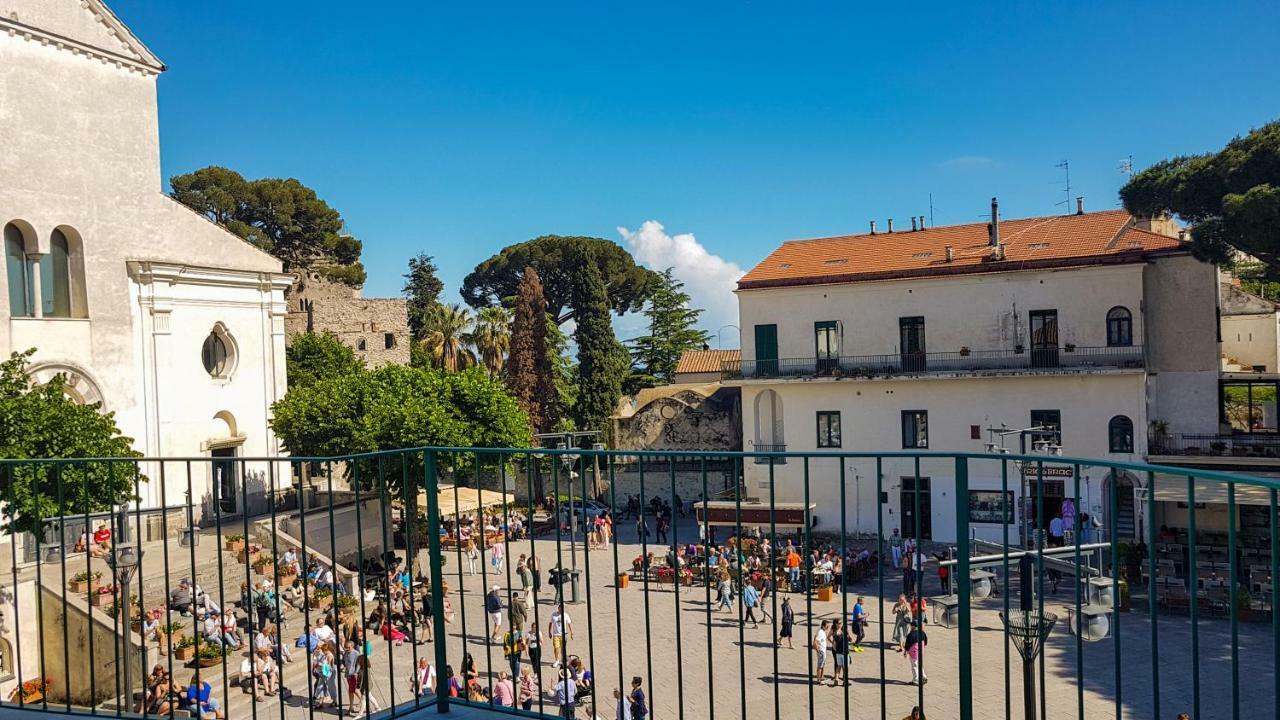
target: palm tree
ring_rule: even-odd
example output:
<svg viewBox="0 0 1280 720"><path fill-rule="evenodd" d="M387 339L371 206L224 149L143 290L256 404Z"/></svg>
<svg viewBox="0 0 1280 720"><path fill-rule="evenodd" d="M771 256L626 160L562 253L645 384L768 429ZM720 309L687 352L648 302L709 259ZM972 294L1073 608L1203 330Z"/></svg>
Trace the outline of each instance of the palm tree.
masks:
<svg viewBox="0 0 1280 720"><path fill-rule="evenodd" d="M495 375L501 371L510 345L510 330L511 314L506 308L499 306L492 306L481 309L477 314L474 331L467 338L477 351L483 364L490 374Z"/></svg>
<svg viewBox="0 0 1280 720"><path fill-rule="evenodd" d="M468 330L473 326L473 319L469 310L457 304L436 305L428 316L421 345L431 358L433 364L450 372L455 372L475 364L476 360L475 354L467 345Z"/></svg>

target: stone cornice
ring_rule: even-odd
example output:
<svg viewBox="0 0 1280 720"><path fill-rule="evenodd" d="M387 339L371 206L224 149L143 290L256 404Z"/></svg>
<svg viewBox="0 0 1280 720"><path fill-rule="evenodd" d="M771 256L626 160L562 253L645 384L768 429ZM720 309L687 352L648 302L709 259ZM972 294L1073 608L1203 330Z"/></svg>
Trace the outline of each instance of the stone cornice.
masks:
<svg viewBox="0 0 1280 720"><path fill-rule="evenodd" d="M95 7L97 3L86 1L81 5L93 12L98 21L106 25L110 32L121 40L122 49L132 52L133 56L95 46L7 17L0 16L0 30L12 36L39 43L119 67L128 70L154 76L164 71L165 67L114 15L106 16Z"/></svg>
<svg viewBox="0 0 1280 720"><path fill-rule="evenodd" d="M141 284L161 283L250 288L265 292L276 290L285 291L295 278L292 274L258 271L251 271L193 266L175 263L134 260L129 260L127 266L130 277Z"/></svg>

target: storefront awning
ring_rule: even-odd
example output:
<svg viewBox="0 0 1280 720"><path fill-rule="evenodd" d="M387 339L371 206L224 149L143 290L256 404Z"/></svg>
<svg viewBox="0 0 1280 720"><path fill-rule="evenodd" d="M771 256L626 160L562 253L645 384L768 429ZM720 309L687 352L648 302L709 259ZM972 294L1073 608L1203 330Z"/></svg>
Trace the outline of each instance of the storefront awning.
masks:
<svg viewBox="0 0 1280 720"><path fill-rule="evenodd" d="M517 500L513 494L492 490L487 490L465 487L457 487L451 484L441 484L438 489L439 512L442 517L450 517L461 514L472 514L483 508L515 504ZM420 511L425 511L427 501L425 491L419 491L417 500Z"/></svg>
<svg viewBox="0 0 1280 720"><path fill-rule="evenodd" d="M706 501L693 504L699 524L705 523L712 526L727 527L735 527L739 525L746 527L758 526L764 528L775 527L779 529L803 529L806 524L806 512L804 503L790 503L782 502L774 503L771 511L769 503L755 501ZM809 504L807 516L812 519L816 504Z"/></svg>
<svg viewBox="0 0 1280 720"><path fill-rule="evenodd" d="M1155 501L1160 502L1188 503L1188 483L1187 478L1157 474L1155 478ZM1208 480L1194 480L1195 503L1225 504L1228 502L1228 485L1223 482ZM1270 505L1270 488L1236 483L1235 501L1239 505ZM1280 480L1280 475L1273 474L1249 473L1253 476L1273 480Z"/></svg>

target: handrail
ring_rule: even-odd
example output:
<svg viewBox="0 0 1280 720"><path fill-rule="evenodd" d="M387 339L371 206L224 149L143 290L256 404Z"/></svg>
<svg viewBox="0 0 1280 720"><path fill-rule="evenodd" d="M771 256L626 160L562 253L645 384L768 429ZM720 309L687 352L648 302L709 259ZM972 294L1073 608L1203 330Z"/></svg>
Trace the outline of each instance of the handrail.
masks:
<svg viewBox="0 0 1280 720"><path fill-rule="evenodd" d="M878 377L963 372L1048 371L1094 367L1140 368L1145 365L1144 347L1140 345L1122 346L1084 346L1066 345L1061 347L1028 347L1007 349L973 350L966 349L936 352L903 352L871 355L811 356L780 358L746 358L721 362L722 377L728 379L799 377Z"/></svg>

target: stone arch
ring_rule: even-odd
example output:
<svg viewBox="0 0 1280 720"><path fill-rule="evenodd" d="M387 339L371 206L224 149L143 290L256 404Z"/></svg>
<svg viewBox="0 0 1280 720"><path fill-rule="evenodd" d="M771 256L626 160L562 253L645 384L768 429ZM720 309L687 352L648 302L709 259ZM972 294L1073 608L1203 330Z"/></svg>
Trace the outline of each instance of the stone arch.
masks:
<svg viewBox="0 0 1280 720"><path fill-rule="evenodd" d="M66 225L59 225L52 231L50 241L51 255L59 242L64 243L66 255L65 266L69 292L69 317L83 319L89 316L88 310L87 289L85 269L85 249L83 236L73 227Z"/></svg>
<svg viewBox="0 0 1280 720"><path fill-rule="evenodd" d="M767 389L757 394L754 403L755 433L755 443L756 447L765 446L773 448L784 447L786 443L783 418L783 408L781 396L774 389Z"/></svg>
<svg viewBox="0 0 1280 720"><path fill-rule="evenodd" d="M106 410L105 400L98 383L87 370L73 363L65 361L40 361L28 367L27 373L33 382L40 385L46 384L59 374L66 377L64 388L65 394L74 401L83 405L100 404L100 409Z"/></svg>

